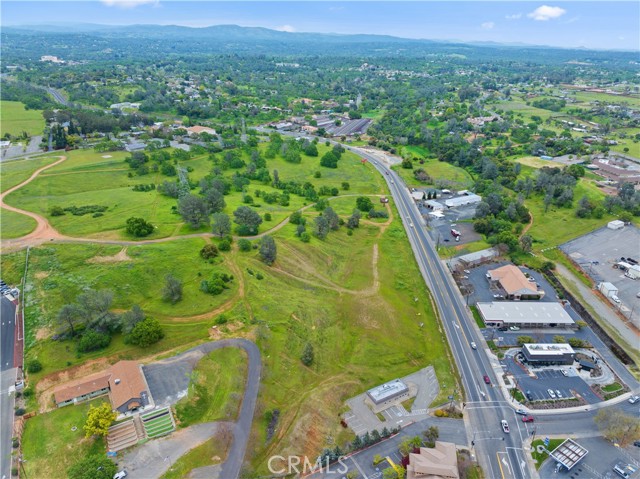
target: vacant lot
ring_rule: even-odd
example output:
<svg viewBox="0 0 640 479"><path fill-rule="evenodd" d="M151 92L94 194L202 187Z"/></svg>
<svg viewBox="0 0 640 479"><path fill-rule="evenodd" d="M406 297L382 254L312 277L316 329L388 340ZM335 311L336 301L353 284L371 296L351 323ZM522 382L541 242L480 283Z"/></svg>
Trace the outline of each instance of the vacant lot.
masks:
<svg viewBox="0 0 640 479"><path fill-rule="evenodd" d="M66 477L66 470L76 462L86 456L96 454L102 455L106 453L106 446L103 439L85 438L83 428L90 404L97 406L106 400L103 397L77 406L69 406L46 413L37 415L27 420L22 439L22 449L24 460L24 466L27 477L59 479Z"/></svg>
<svg viewBox="0 0 640 479"><path fill-rule="evenodd" d="M186 427L196 423L207 422L219 420L234 421L239 410L246 380L247 363L246 354L243 350L235 348L224 348L209 354L201 359L192 373L187 397L183 398L176 406L176 413L180 426Z"/></svg>
<svg viewBox="0 0 640 479"><path fill-rule="evenodd" d="M45 126L45 122L41 110L26 110L23 103L14 101L0 101L0 115L1 121L0 136L4 136L7 132L15 137L25 132L30 136L43 134L42 133Z"/></svg>

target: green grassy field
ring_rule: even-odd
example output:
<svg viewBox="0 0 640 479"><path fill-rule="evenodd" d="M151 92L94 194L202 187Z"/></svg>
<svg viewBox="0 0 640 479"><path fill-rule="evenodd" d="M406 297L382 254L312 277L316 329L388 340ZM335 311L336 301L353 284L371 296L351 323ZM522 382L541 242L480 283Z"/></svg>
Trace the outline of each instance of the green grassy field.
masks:
<svg viewBox="0 0 640 479"><path fill-rule="evenodd" d="M226 457L228 446L223 440L216 436L195 447L178 459L162 477L162 479L182 479L189 476L190 471L196 468L217 464L223 461Z"/></svg>
<svg viewBox="0 0 640 479"><path fill-rule="evenodd" d="M600 203L605 196L590 180L580 179L574 190L574 206L570 208L562 208L555 206L550 206L548 211L544 211L543 199L541 195L533 196L525 200L525 204L530 211L534 218L533 225L528 233L534 238L534 250L538 250L559 245L569 240L583 235L605 225L609 221L616 218L612 215L606 214L601 219L591 218L577 218L575 212L575 206L581 197L586 196L590 199Z"/></svg>
<svg viewBox="0 0 640 479"><path fill-rule="evenodd" d="M29 178L33 172L42 167L52 163L58 160L58 156L45 156L37 158L9 161L4 161L0 163L0 177L1 175L0 190L3 192Z"/></svg>
<svg viewBox="0 0 640 479"><path fill-rule="evenodd" d="M176 416L181 427L187 427L193 424L219 420L234 421L237 415L244 390L247 367L246 355L243 351L236 348L225 348L213 352L201 359L192 373L188 395L176 404Z"/></svg>
<svg viewBox="0 0 640 479"><path fill-rule="evenodd" d="M151 222L157 228L147 239L209 231L206 226L196 230L184 225L181 217L171 210L177 200L160 195L157 191L136 192L131 189L136 184L160 183L165 180L174 180L158 173L130 178L128 166L123 162L128 155L125 151L101 154L85 150L67 152L68 159L63 163L46 171L31 183L8 196L7 203L45 216L57 230L66 235L110 239L135 239L127 235L124 230L126 219L132 216L140 216ZM284 181L293 180L312 183L318 188L325 186L338 188L342 193L384 193L383 181L370 164L362 165L356 155L346 151L337 169L330 169L319 166L319 159L303 156L302 164L290 164L279 158L267 161L270 171L278 170L280 179ZM254 181L248 188L248 193L254 196L254 208L263 216L268 212L273 220L261 224L260 231L269 229L306 204L306 199L291 194L289 206L285 207L275 204L266 204L255 196L255 191L274 192L275 188ZM95 218L91 215L75 216L68 213L62 216L50 217L49 212L53 206L67 207L98 204L109 208L102 216ZM183 162L193 169L189 177L196 181L208 174L213 165L205 156ZM224 212L231 215L236 208L242 205L242 194L235 192L225 197L227 205ZM14 184L29 176L16 166L12 179ZM7 228L23 231L13 217L8 217ZM340 186L345 181L350 183L350 191L345 191ZM321 156L329 148L320 144L318 148ZM321 171L321 178L313 178L316 171ZM234 171L226 171L226 176L232 176Z"/></svg>
<svg viewBox="0 0 640 479"><path fill-rule="evenodd" d="M45 414L40 414L27 420L22 438L22 451L26 476L30 478L42 478L61 479L67 477L66 472L69 467L86 456L96 454L102 455L106 453L106 447L104 439L85 438L83 428L90 404L98 405L106 400L102 398L76 406L69 406L51 411Z"/></svg>
<svg viewBox="0 0 640 479"><path fill-rule="evenodd" d="M26 131L29 136L37 135L41 135L45 126L45 122L41 110L26 110L23 103L14 101L0 101L0 137L8 133L16 137Z"/></svg>
<svg viewBox="0 0 640 479"><path fill-rule="evenodd" d="M403 168L399 165L392 167L403 179L408 186L417 187L421 187L430 186L421 183L416 180L413 173L415 169L422 168L430 175L434 182L439 180L453 183L457 189L472 187L473 181L469 173L464 169L448 163L439 161L436 159L425 159L424 164L420 164L417 160L413 162L413 169L407 169Z"/></svg>
<svg viewBox="0 0 640 479"><path fill-rule="evenodd" d="M26 235L36 228L36 221L30 217L17 213L3 209L0 213L0 239L8 239L21 237Z"/></svg>

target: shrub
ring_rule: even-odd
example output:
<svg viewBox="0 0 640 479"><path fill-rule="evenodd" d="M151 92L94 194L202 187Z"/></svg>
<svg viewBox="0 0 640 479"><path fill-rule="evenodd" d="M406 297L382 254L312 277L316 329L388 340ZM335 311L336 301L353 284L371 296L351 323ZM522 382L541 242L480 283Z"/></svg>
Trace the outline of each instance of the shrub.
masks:
<svg viewBox="0 0 640 479"><path fill-rule="evenodd" d="M207 244L201 249L200 254L202 258L207 259L211 259L217 257L219 253L218 247L216 245L212 244Z"/></svg>
<svg viewBox="0 0 640 479"><path fill-rule="evenodd" d="M87 330L82 336L78 344L78 352L88 352L97 350L105 348L109 345L111 340L111 336L106 333L102 333L95 331L91 330Z"/></svg>
<svg viewBox="0 0 640 479"><path fill-rule="evenodd" d="M23 408L20 407L15 410L15 415L17 416L21 416L25 414L26 412L27 411Z"/></svg>
<svg viewBox="0 0 640 479"><path fill-rule="evenodd" d="M61 216L65 215L65 211L64 210L61 206L54 206L50 208L50 215L53 216Z"/></svg>
<svg viewBox="0 0 640 479"><path fill-rule="evenodd" d="M305 231L306 232L301 233L300 238L304 243L308 243L310 241L311 237L309 233Z"/></svg>
<svg viewBox="0 0 640 479"><path fill-rule="evenodd" d="M356 207L361 211L365 212L369 212L374 207L371 199L368 197L361 196L356 199Z"/></svg>
<svg viewBox="0 0 640 479"><path fill-rule="evenodd" d="M252 244L250 240L244 239L239 239L238 244L239 250L243 252L247 252L251 250L252 248Z"/></svg>
<svg viewBox="0 0 640 479"><path fill-rule="evenodd" d="M142 237L147 236L152 233L154 229L153 225L142 218L131 217L126 220L126 229L127 233L136 237Z"/></svg>
<svg viewBox="0 0 640 479"><path fill-rule="evenodd" d="M42 364L41 363L38 359L31 359L27 362L26 367L26 369L28 373L36 373L42 370L43 368Z"/></svg>
<svg viewBox="0 0 640 479"><path fill-rule="evenodd" d="M230 251L231 249L231 243L228 239L224 239L221 241L220 242L218 247L220 251Z"/></svg>
<svg viewBox="0 0 640 479"><path fill-rule="evenodd" d="M165 335L163 330L158 320L151 318L147 318L135 325L130 334L125 337L125 343L136 345L142 347L147 347L161 340Z"/></svg>
<svg viewBox="0 0 640 479"><path fill-rule="evenodd" d="M270 213L265 213L264 216L264 221L271 221L272 219L272 217Z"/></svg>

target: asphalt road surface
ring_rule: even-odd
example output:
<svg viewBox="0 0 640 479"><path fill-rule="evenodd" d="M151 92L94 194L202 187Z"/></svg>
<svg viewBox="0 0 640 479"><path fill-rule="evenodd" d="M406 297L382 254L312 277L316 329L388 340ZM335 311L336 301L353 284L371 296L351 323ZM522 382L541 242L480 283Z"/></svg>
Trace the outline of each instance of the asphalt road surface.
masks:
<svg viewBox="0 0 640 479"><path fill-rule="evenodd" d="M16 305L2 295L1 301L0 320L1 324L0 335L0 358L2 362L0 370L0 424L3 424L0 428L0 477L11 478L11 441L13 430L15 396L8 394L9 388L14 385L17 371L14 367L15 314Z"/></svg>
<svg viewBox="0 0 640 479"><path fill-rule="evenodd" d="M15 330L15 321L16 305L5 297L1 296L0 324L0 356L1 364L0 371L14 368L14 352Z"/></svg>

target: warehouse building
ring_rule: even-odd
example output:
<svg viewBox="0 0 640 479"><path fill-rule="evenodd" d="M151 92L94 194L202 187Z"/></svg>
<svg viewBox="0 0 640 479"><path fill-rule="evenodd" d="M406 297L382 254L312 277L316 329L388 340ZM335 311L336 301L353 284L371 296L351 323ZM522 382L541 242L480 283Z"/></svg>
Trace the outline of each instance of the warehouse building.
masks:
<svg viewBox="0 0 640 479"><path fill-rule="evenodd" d="M452 208L479 203L483 200L480 196L472 193L467 192L461 196L456 197L445 200L445 206L448 208Z"/></svg>
<svg viewBox="0 0 640 479"><path fill-rule="evenodd" d="M542 298L545 294L543 290L538 289L536 283L529 280L519 268L514 265L507 265L488 271L487 276L490 283L495 287L500 287L505 293L505 298L513 300L536 300Z"/></svg>
<svg viewBox="0 0 640 479"><path fill-rule="evenodd" d="M541 344L533 344L527 343L522 346L522 353L527 363L538 365L570 365L574 363L575 352L569 344L563 343Z"/></svg>
<svg viewBox="0 0 640 479"><path fill-rule="evenodd" d="M477 303L477 307L486 325L495 327L514 326L529 328L560 327L569 328L575 327L575 323L560 303L553 303L549 302L541 303L537 303L514 301L502 301L498 302L481 302Z"/></svg>

